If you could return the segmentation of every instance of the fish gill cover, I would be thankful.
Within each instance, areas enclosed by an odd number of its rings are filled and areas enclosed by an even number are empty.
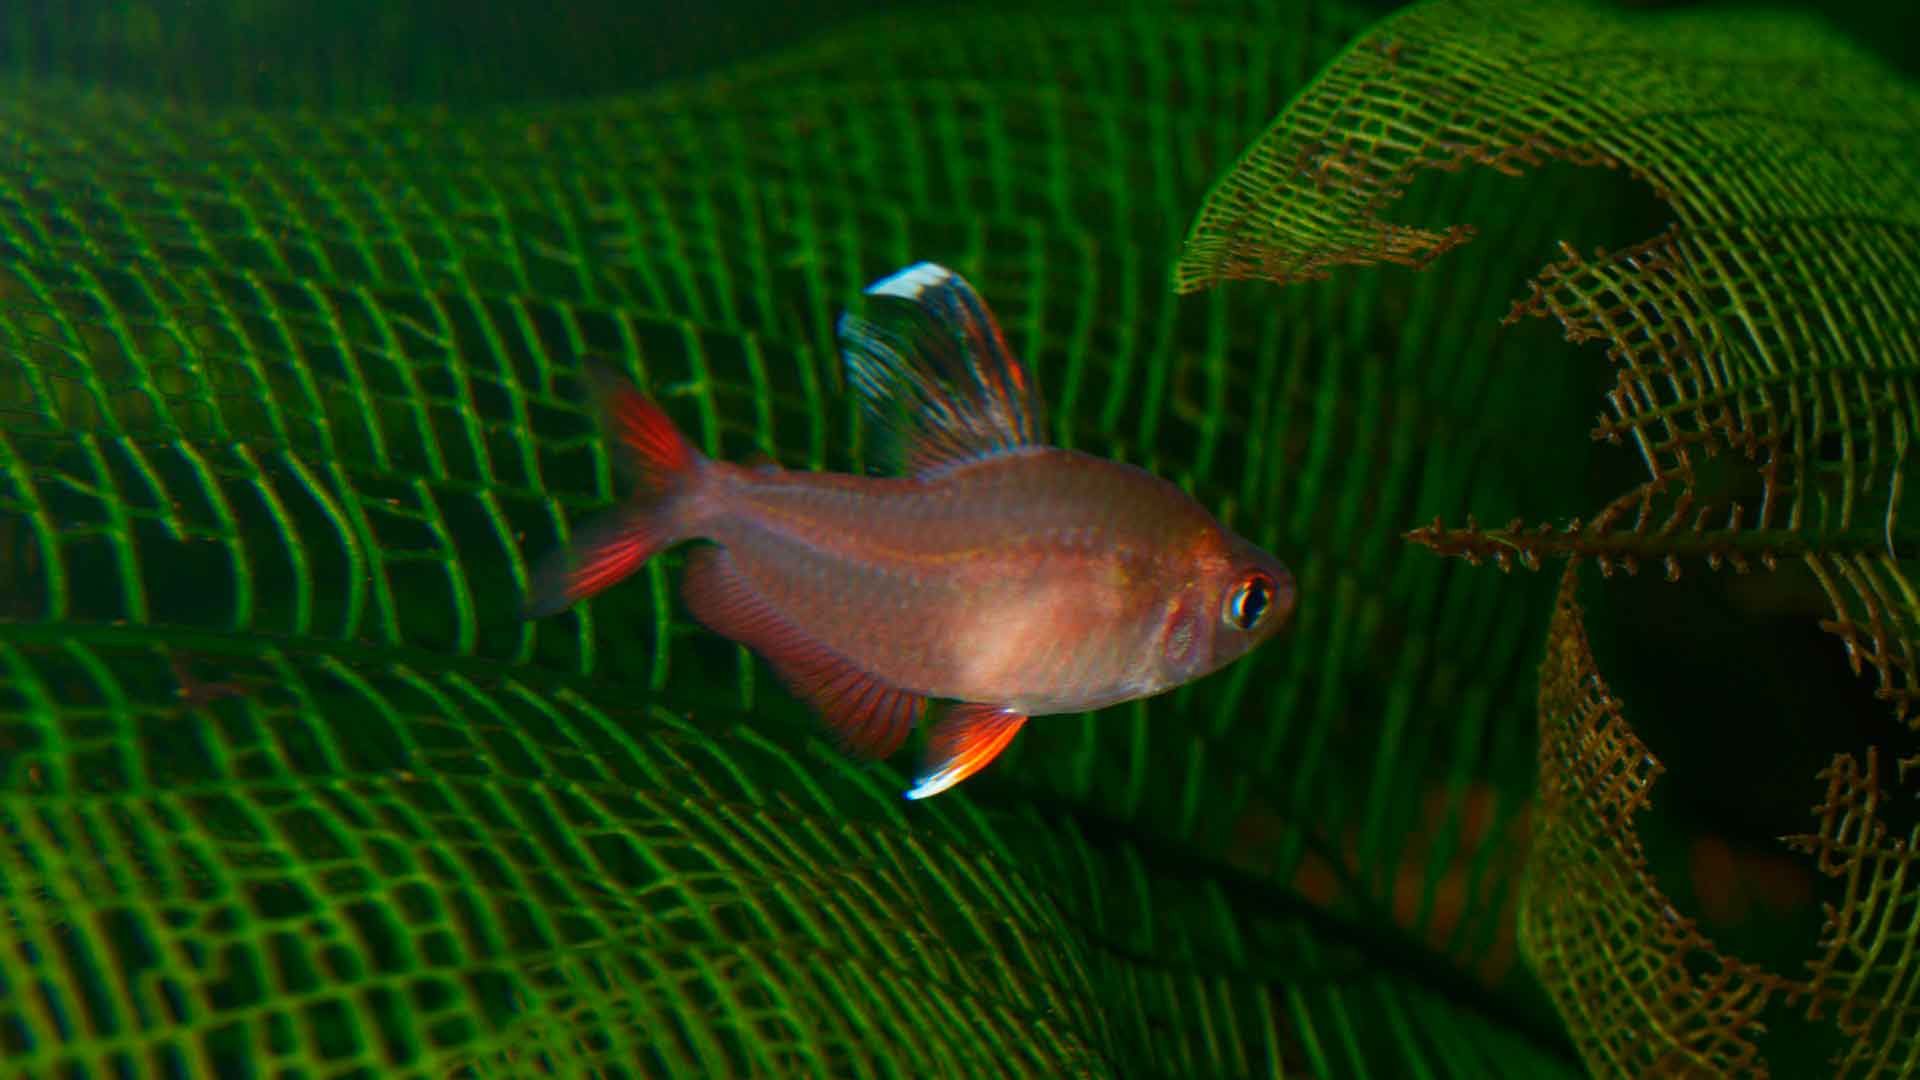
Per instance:
[[[0,107],[0,1057],[27,1074],[552,1075],[1565,1075],[1596,1059],[1579,1023],[1568,1041],[1513,939],[1534,781],[1536,661],[1554,606],[1550,581],[1479,574],[1401,543],[1408,525],[1471,507],[1489,518],[1578,513],[1588,387],[1541,324],[1500,330],[1497,318],[1553,241],[1616,221],[1633,200],[1570,169],[1513,184],[1481,171],[1405,194],[1405,217],[1490,225],[1429,272],[1173,297],[1165,275],[1210,184],[1370,18],[1341,4],[1216,2],[925,12],[826,28],[814,42],[666,89],[547,104],[312,113],[176,106],[45,77],[10,82]],[[1158,700],[1037,725],[1002,767],[933,807],[902,804],[896,769],[844,762],[747,654],[689,625],[664,568],[546,624],[515,619],[527,559],[620,495],[577,383],[588,355],[632,373],[710,453],[770,452],[793,467],[858,466],[866,452],[832,340],[833,319],[867,281],[921,258],[952,264],[978,284],[1045,385],[1057,437],[1175,479],[1264,546],[1302,553],[1299,626],[1258,660]],[[1376,33],[1344,53],[1344,66],[1393,53]],[[1896,84],[1873,75],[1856,91],[1882,103]],[[1380,32],[1420,56],[1406,21]]]

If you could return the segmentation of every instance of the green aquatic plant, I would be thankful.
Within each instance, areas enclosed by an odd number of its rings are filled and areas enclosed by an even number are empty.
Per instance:
[[[1553,240],[1611,226],[1632,200],[1569,169],[1533,177],[1524,205],[1497,175],[1407,193],[1410,217],[1489,223],[1440,273],[1356,275],[1338,283],[1169,295],[1181,223],[1287,98],[1370,21],[1335,3],[1143,2],[1026,13],[998,8],[865,20],[684,86],[564,103],[311,114],[192,108],[20,79],[0,99],[0,737],[0,1056],[18,1071],[188,1075],[254,1068],[412,1076],[625,1073],[703,1075],[1571,1075],[1581,1060],[1514,952],[1534,766],[1535,660],[1552,611],[1550,582],[1483,575],[1402,544],[1405,527],[1469,505],[1489,516],[1576,511],[1563,479],[1587,468],[1585,385],[1572,364],[1506,377],[1552,340],[1497,319]],[[1156,700],[1034,726],[1001,764],[933,807],[904,804],[898,768],[846,762],[750,656],[688,623],[665,566],[554,621],[516,618],[530,560],[621,495],[577,385],[588,355],[632,373],[709,452],[855,469],[868,451],[831,339],[834,318],[868,280],[920,258],[953,264],[978,284],[1045,386],[1056,436],[1169,476],[1262,546],[1299,554],[1300,623],[1258,661]]]
[[[1186,289],[1241,275],[1289,282],[1353,264],[1429,264],[1472,237],[1472,229],[1397,225],[1387,211],[1422,171],[1477,166],[1517,171],[1552,158],[1624,169],[1673,209],[1670,226],[1620,251],[1586,256],[1572,248],[1538,275],[1508,320],[1552,316],[1573,343],[1602,343],[1616,376],[1592,436],[1636,450],[1646,479],[1566,524],[1447,527],[1438,519],[1409,538],[1442,553],[1535,568],[1552,556],[1569,556],[1541,677],[1539,787],[1520,938],[1592,1070],[1601,1075],[1765,1072],[1762,1013],[1796,999],[1837,1025],[1841,1075],[1904,1075],[1916,1068],[1912,918],[1920,893],[1907,875],[1914,841],[1889,829],[1876,750],[1834,756],[1812,834],[1786,839],[1839,884],[1805,974],[1734,958],[1679,911],[1649,869],[1638,829],[1662,767],[1600,675],[1575,596],[1581,560],[1609,573],[1655,566],[1676,579],[1688,565],[1775,574],[1799,563],[1825,596],[1831,613],[1819,620],[1899,721],[1912,721],[1920,611],[1911,573],[1919,533],[1903,497],[1920,381],[1920,91],[1807,17],[1778,14],[1628,16],[1585,4],[1462,3],[1426,4],[1379,25],[1316,79],[1213,192],[1197,219],[1177,276]],[[1838,699],[1800,720],[1799,739],[1813,739],[1848,707]]]
[[[1392,531],[1471,492],[1508,497],[1484,463],[1528,456],[1526,432],[1461,430],[1440,418],[1499,386],[1425,360],[1507,348],[1450,309],[1495,303],[1522,263],[1496,260],[1471,279],[1175,304],[1164,283],[1183,219],[1230,157],[1365,20],[1335,7],[1143,4],[1124,13],[882,18],[697,83],[626,97],[523,107],[308,115],[180,108],[26,81],[0,107],[0,570],[0,1054],[23,1071],[206,1073],[257,1067],[407,1075],[633,1072],[679,1074],[1395,1075],[1519,1062],[1550,1076],[1573,1062],[1543,1003],[1512,962],[1510,840],[1526,788],[1529,619],[1523,597],[1403,552]],[[1173,477],[1262,543],[1302,553],[1303,625],[1260,666],[1105,715],[1037,724],[1009,758],[942,807],[909,807],[897,763],[867,769],[842,759],[752,657],[688,623],[666,567],[552,621],[516,618],[531,560],[622,493],[579,393],[580,362],[593,355],[635,376],[709,452],[858,468],[867,451],[831,336],[834,319],[872,278],[921,257],[949,262],[977,281],[1046,387],[1057,436]],[[1447,208],[1489,211],[1498,191],[1443,192]]]

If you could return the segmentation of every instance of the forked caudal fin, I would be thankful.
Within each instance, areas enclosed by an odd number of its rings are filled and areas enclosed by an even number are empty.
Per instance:
[[[606,431],[618,440],[624,463],[636,482],[630,503],[592,521],[577,531],[570,545],[543,558],[532,575],[524,610],[526,619],[551,615],[628,577],[656,553],[684,538],[684,506],[705,459],[694,449],[659,406],[638,392],[628,381],[599,364],[589,364],[586,372]]]

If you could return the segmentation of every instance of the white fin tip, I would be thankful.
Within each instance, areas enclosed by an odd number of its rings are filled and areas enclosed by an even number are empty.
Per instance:
[[[914,300],[927,290],[942,285],[957,276],[952,270],[934,263],[924,261],[909,266],[871,284],[865,291],[869,295],[882,295]]]
[[[922,779],[904,793],[904,799],[918,801],[942,793],[958,783],[965,775],[956,769],[946,768]]]

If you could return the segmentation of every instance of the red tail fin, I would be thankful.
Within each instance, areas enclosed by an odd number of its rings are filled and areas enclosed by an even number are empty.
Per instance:
[[[619,440],[637,482],[632,503],[579,529],[568,548],[550,554],[541,561],[532,578],[525,605],[525,618],[551,615],[630,576],[654,554],[687,537],[684,505],[689,485],[703,460],[660,408],[622,378],[597,364],[587,368],[609,433]]]
[[[657,494],[667,493],[696,466],[699,456],[660,407],[641,394],[629,381],[600,364],[592,363],[586,370],[607,428],[624,449],[641,491]]]

